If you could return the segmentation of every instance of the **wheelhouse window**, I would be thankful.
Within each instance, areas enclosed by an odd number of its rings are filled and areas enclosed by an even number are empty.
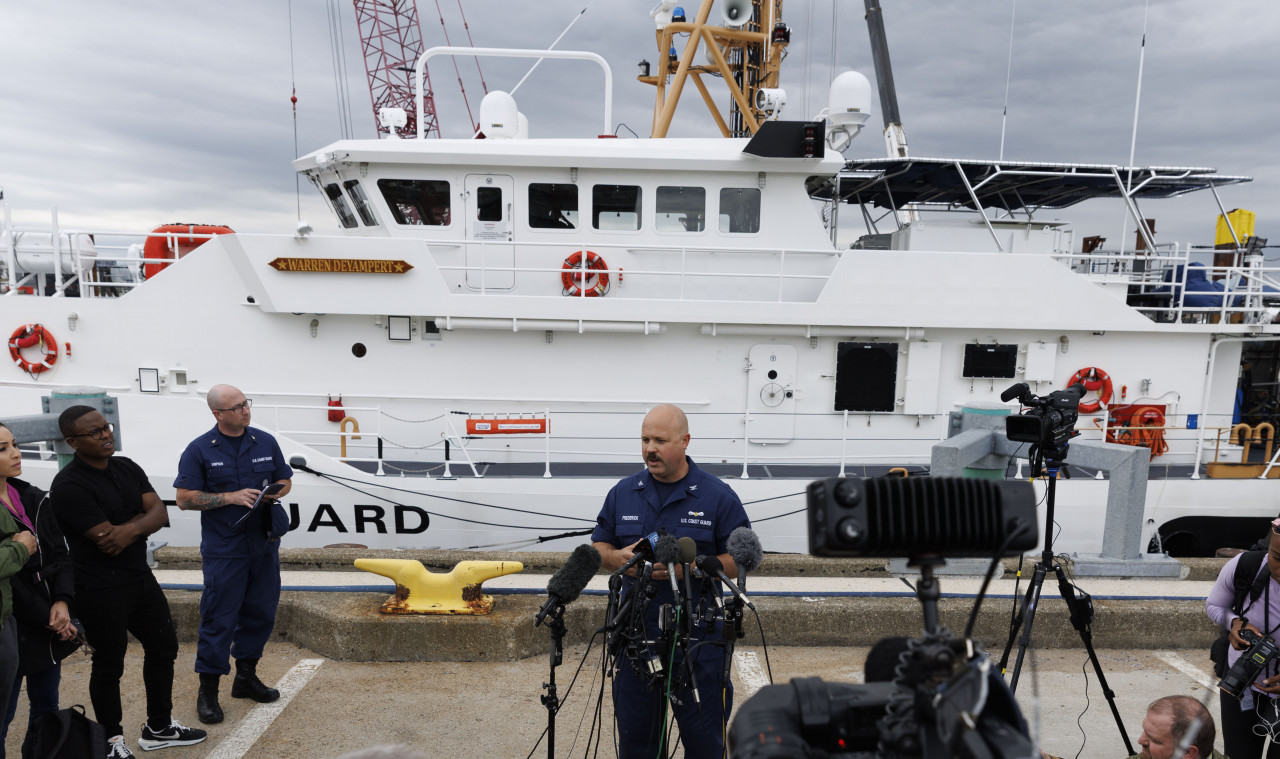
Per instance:
[[[378,226],[378,222],[371,205],[358,180],[347,180],[343,185],[362,223],[367,226]]]
[[[528,224],[532,229],[576,229],[578,224],[578,185],[569,184],[530,183],[528,194]]]
[[[702,232],[705,227],[706,189],[699,187],[659,186],[656,192],[656,230],[666,232]]]
[[[379,179],[378,187],[389,207],[396,223],[404,225],[449,226],[451,218],[451,198],[449,182],[440,180],[415,180]]]
[[[760,214],[761,194],[759,188],[725,188],[720,190],[719,229],[720,233],[758,233],[760,226]]]
[[[335,183],[329,183],[324,189],[326,195],[330,201],[339,219],[341,226],[345,228],[353,228],[359,226],[355,216],[352,212],[339,186]]]
[[[632,231],[639,230],[642,207],[642,195],[641,188],[637,186],[607,185],[594,185],[593,190],[593,227],[602,230],[613,230]]]

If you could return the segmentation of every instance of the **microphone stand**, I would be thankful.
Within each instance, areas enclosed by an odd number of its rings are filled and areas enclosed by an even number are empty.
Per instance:
[[[547,734],[548,738],[548,759],[555,759],[555,726],[556,716],[561,703],[558,695],[555,676],[556,669],[563,661],[563,641],[566,631],[563,615],[565,608],[563,604],[557,604],[547,615],[547,626],[551,635],[549,680],[542,686],[547,692],[540,697],[541,702],[546,706],[548,714]]]

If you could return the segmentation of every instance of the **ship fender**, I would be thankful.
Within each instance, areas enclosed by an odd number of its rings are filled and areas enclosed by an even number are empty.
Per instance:
[[[575,252],[565,259],[562,268],[562,278],[563,294],[569,296],[584,296],[583,289],[586,288],[585,297],[605,296],[609,289],[608,267],[603,258],[594,252],[587,250]],[[583,264],[585,253],[585,267]],[[594,276],[594,285],[591,281]]]
[[[1067,383],[1068,387],[1075,384],[1082,384],[1087,391],[1098,393],[1097,398],[1091,401],[1086,402],[1082,399],[1078,407],[1079,413],[1091,414],[1108,405],[1113,395],[1113,387],[1112,380],[1106,372],[1096,367],[1083,367],[1075,373]]]
[[[41,324],[26,324],[15,330],[8,342],[10,356],[19,368],[32,375],[44,372],[52,368],[58,357],[58,343],[50,331]],[[21,351],[38,345],[43,350],[43,357],[36,361],[28,361]]]

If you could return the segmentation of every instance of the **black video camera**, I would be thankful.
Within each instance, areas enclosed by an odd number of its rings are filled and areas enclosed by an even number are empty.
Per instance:
[[[1031,393],[1028,384],[1024,382],[1013,385],[999,396],[1004,403],[1017,398],[1020,404],[1030,408],[1021,414],[1010,416],[1006,419],[1006,435],[1010,441],[1036,444],[1048,454],[1060,452],[1064,458],[1067,443],[1075,434],[1075,427],[1079,414],[1079,403],[1086,391],[1082,384],[1074,384],[1064,390],[1054,391],[1045,396],[1037,396]]]
[[[1249,648],[1245,650],[1223,677],[1218,684],[1220,690],[1238,700],[1242,699],[1245,692],[1267,665],[1280,654],[1280,647],[1269,637],[1257,635],[1243,626],[1248,621],[1244,619],[1239,633],[1240,637],[1249,643]]]

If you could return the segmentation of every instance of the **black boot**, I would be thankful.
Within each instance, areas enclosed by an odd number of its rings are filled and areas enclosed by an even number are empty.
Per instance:
[[[224,715],[218,701],[218,694],[220,675],[213,673],[199,673],[200,683],[197,700],[197,714],[199,721],[205,724],[215,724],[223,721]]]
[[[256,674],[257,658],[251,659],[235,659],[236,673],[231,690],[231,695],[236,698],[249,698],[260,703],[267,703],[276,701],[279,697],[279,691],[264,684]]]

